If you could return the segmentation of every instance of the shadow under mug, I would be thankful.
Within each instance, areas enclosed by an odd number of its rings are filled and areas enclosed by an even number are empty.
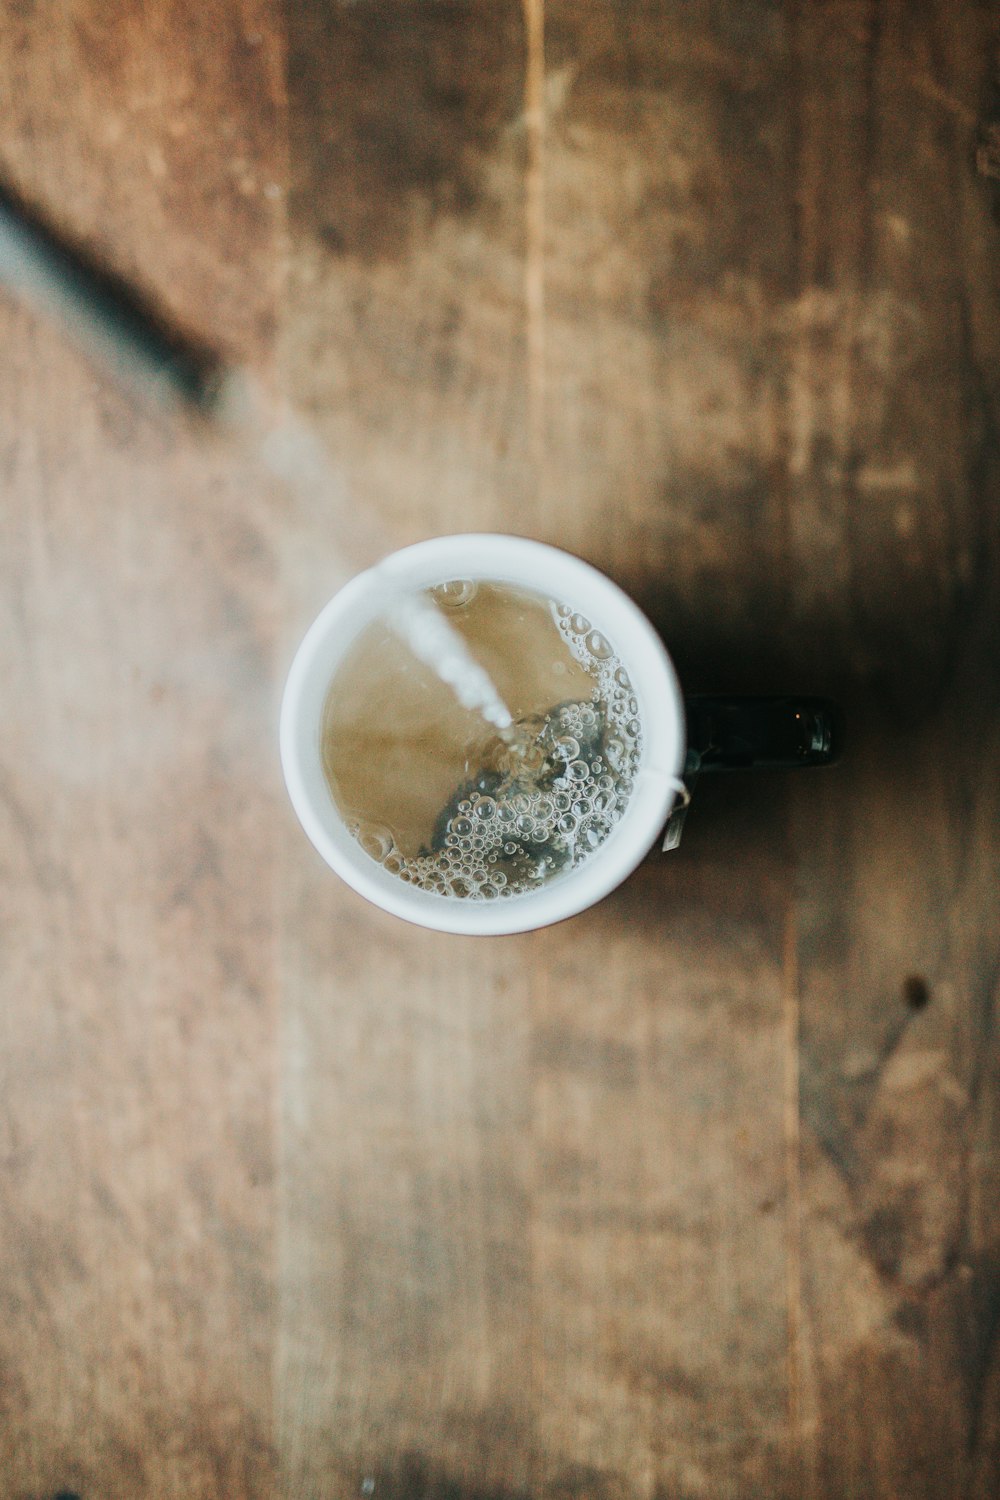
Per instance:
[[[826,765],[836,759],[842,738],[841,717],[834,704],[813,697],[684,697],[668,652],[656,631],[634,601],[603,574],[573,555],[527,538],[498,534],[467,534],[432,539],[398,551],[350,581],[325,607],[302,641],[290,669],[281,708],[280,745],[283,772],[292,803],[306,833],[326,862],[356,891],[390,913],[433,930],[474,935],[496,935],[537,929],[578,913],[597,902],[628,877],[666,830],[664,849],[676,846],[693,782],[701,773]],[[363,631],[389,608],[394,599],[457,579],[507,583],[571,606],[610,642],[631,678],[643,731],[641,759],[628,803],[608,838],[577,866],[530,890],[493,902],[439,895],[407,884],[365,852],[346,825],[327,784],[322,761],[322,728],[330,686],[341,662]]]

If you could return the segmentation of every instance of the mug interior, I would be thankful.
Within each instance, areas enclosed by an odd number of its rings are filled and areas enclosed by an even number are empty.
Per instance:
[[[433,539],[399,551],[350,581],[327,605],[304,638],[291,667],[282,704],[280,734],[282,767],[292,803],[308,836],[328,864],[359,893],[387,911],[420,925],[452,933],[501,934],[539,928],[585,909],[617,886],[644,857],[669,815],[684,758],[683,702],[671,661],[656,632],[634,602],[607,577],[571,554],[524,538],[491,534],[473,534]],[[585,615],[610,642],[630,674],[643,728],[643,751],[631,796],[621,817],[603,844],[578,866],[533,890],[492,902],[441,896],[406,884],[367,855],[346,827],[324,776],[321,747],[323,717],[330,685],[340,662],[360,634],[385,611],[394,596],[465,577],[486,582],[508,583],[558,600]]]

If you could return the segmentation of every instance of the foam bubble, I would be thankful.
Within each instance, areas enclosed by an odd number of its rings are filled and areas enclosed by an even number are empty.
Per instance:
[[[466,579],[455,579],[442,584],[431,591],[436,603],[446,609],[455,610],[467,607],[475,598],[478,592],[478,582]]]
[[[390,830],[380,825],[372,824],[358,824],[354,835],[365,852],[379,863],[383,862],[393,849],[394,839]]]

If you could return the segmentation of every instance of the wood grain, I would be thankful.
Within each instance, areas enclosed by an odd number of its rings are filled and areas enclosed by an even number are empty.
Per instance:
[[[385,1495],[778,1493],[788,1470],[783,951],[790,872],[780,785],[749,799],[723,798],[678,865],[651,864],[611,902],[553,932],[470,946],[399,927],[336,886],[292,851],[285,877],[286,1153],[281,1447],[287,1493],[357,1492],[368,1479]],[[523,530],[580,551],[629,585],[671,632],[685,663],[710,680],[696,624],[707,607],[719,631],[746,631],[765,596],[770,620],[787,596],[782,498],[769,496],[781,399],[776,366],[762,373],[754,336],[767,315],[759,299],[792,295],[791,216],[769,144],[751,145],[774,119],[773,91],[788,70],[780,29],[771,26],[738,102],[718,87],[738,66],[738,38],[717,40],[704,10],[686,20],[664,71],[654,13],[633,34],[608,7],[546,7],[544,160],[532,135],[532,78],[518,9],[496,5],[478,19],[441,7],[387,42],[380,25],[395,7],[300,14],[290,32],[293,241],[288,357],[294,392],[322,424],[357,502],[377,511],[393,544],[467,527]],[[285,572],[292,613],[322,601],[316,549]],[[714,191],[739,151],[743,201],[710,224]],[[727,268],[765,290],[715,312],[714,285]],[[415,187],[409,165],[445,138],[432,180]],[[775,651],[762,664],[744,658],[729,681],[766,684]],[[443,91],[426,57],[462,59]],[[724,576],[728,547],[738,548],[743,590]],[[316,99],[328,157],[299,141],[317,129]]]
[[[808,1339],[804,1352],[806,1493],[982,1497],[996,1490],[998,1455],[997,1313],[1000,1281],[996,1121],[1000,826],[997,786],[1000,629],[997,433],[1000,360],[995,226],[988,194],[972,170],[979,114],[987,100],[996,16],[941,6],[911,16],[901,7],[801,12],[795,30],[799,108],[801,341],[794,359],[795,449],[792,492],[799,631],[825,659],[824,676],[850,702],[854,749],[835,805],[827,782],[818,798],[797,787],[795,826],[815,856],[798,900],[802,1003],[804,1285]]]
[[[438,939],[395,932],[347,898],[340,919],[369,933],[362,1004],[383,1003],[382,964],[412,977],[380,1025],[408,1031],[413,1003],[506,1015],[511,1036],[496,1065],[505,1104],[503,1185],[455,1160],[470,1126],[439,1136],[440,1095],[477,1095],[477,1053],[444,1037],[352,1055],[354,1069],[405,1102],[414,1175],[443,1183],[418,1199],[385,1198],[385,1107],[342,1112],[341,1092],[318,1083],[354,1172],[329,1239],[351,1246],[354,1209],[377,1219],[415,1281],[405,1313],[329,1264],[297,1310],[313,1341],[326,1320],[329,1405],[318,1439],[304,1397],[286,1411],[291,1492],[370,1478],[393,1494],[712,1495],[978,1493],[996,1477],[995,1426],[991,1007],[997,942],[995,783],[980,774],[996,740],[995,471],[986,455],[995,407],[995,227],[972,164],[994,38],[984,9],[929,7],[918,25],[901,7],[637,6],[547,7],[492,7],[473,44],[462,12],[443,7],[392,43],[392,73],[378,23],[396,8],[310,14],[290,36],[293,163],[319,97],[336,102],[337,173],[311,165],[294,192],[290,374],[394,542],[471,525],[525,530],[580,551],[625,583],[658,621],[691,687],[831,689],[849,703],[854,754],[838,776],[806,783],[707,787],[677,865],[648,865],[617,898],[560,931],[479,949],[474,994]],[[330,931],[288,1003],[313,1058],[339,1050],[318,977],[345,939]],[[489,1306],[443,1292],[455,1256],[475,1278],[502,1285],[510,1337],[497,1370],[481,1352],[498,1346]],[[288,1256],[320,1265],[294,1205],[323,1199],[290,1162]],[[523,1252],[482,1237],[484,1182]],[[310,1386],[288,1322],[287,1391]],[[354,71],[324,89],[328,60],[347,53]],[[544,123],[536,119],[539,41],[544,44]],[[436,1269],[433,1294],[421,1299],[425,1254]],[[435,1085],[411,1094],[418,1057]],[[417,187],[400,165],[420,160],[429,174]],[[435,68],[459,58],[448,93]]]
[[[2,1251],[0,1342],[0,1492],[25,1500],[65,1491],[95,1498],[259,1496],[272,1494],[271,1362],[274,1330],[275,999],[271,886],[277,781],[271,748],[275,572],[266,526],[267,494],[249,474],[133,408],[49,328],[3,300],[0,423],[4,504],[2,656],[5,706],[0,794],[4,1001],[0,1050]],[[5,5],[0,40],[3,99],[2,172],[45,212],[122,274],[134,277],[177,321],[249,360],[267,356],[275,320],[277,213],[263,188],[279,165],[277,32],[256,5]]]
[[[0,449],[6,517],[0,638],[7,698],[0,776],[4,1002],[0,1051],[0,1491],[19,1500],[358,1496],[397,1500],[986,1500],[1000,1485],[1000,1092],[997,1063],[1000,692],[1000,202],[989,155],[1000,110],[1000,34],[986,0],[860,0],[420,3],[155,0],[143,6],[6,0],[0,32],[0,172],[188,328],[263,371],[313,418],[334,459],[328,491],[283,495],[243,459],[135,411],[49,329],[4,301]],[[279,788],[273,734],[279,689],[298,637],[344,574],[377,549],[463,528],[521,532],[569,547],[627,586],[662,631],[690,691],[830,691],[849,711],[849,754],[830,774],[703,781],[678,854],[653,858],[601,906],[555,929],[502,940],[454,940],[398,924],[342,887],[307,846]]]

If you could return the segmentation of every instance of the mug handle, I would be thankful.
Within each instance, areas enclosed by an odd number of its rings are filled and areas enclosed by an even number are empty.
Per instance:
[[[831,700],[812,697],[707,696],[697,695],[685,699],[688,747],[684,773],[684,790],[668,820],[662,847],[666,851],[677,847],[695,781],[702,773],[759,769],[778,770],[828,765],[839,759],[843,744],[843,714]]]
[[[686,698],[688,761],[686,769],[698,772],[757,769],[787,769],[830,764],[839,757],[843,740],[843,717],[838,707],[827,699],[808,697],[698,696]]]

